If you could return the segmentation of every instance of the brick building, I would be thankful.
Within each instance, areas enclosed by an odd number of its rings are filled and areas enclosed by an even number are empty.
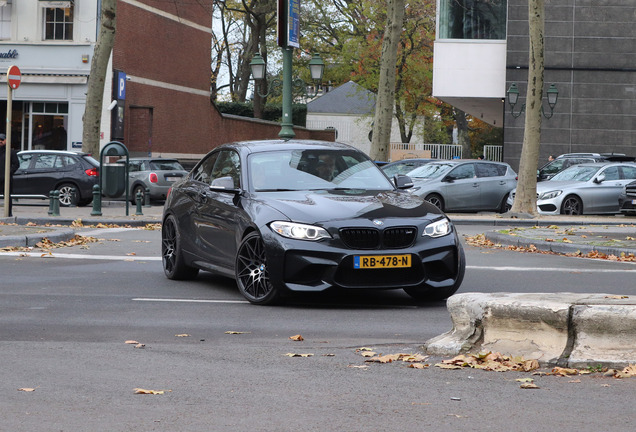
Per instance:
[[[101,145],[113,140],[123,141],[132,155],[152,154],[195,160],[217,145],[228,141],[248,139],[276,138],[281,127],[276,123],[222,115],[210,100],[212,0],[191,1],[187,0],[118,0],[116,39],[105,87],[101,137]],[[98,30],[101,0],[0,0],[0,82],[6,83],[6,69],[15,63],[23,73],[22,85],[13,94],[12,144],[18,149],[42,148],[72,150],[81,150],[84,108],[88,76]],[[297,137],[334,140],[333,132],[295,128]],[[6,117],[6,91],[0,93],[0,115]]]

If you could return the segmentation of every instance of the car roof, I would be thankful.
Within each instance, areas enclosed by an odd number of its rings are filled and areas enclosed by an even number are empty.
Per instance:
[[[510,166],[504,162],[484,160],[474,159],[453,159],[451,160],[436,160],[429,163],[432,164],[447,164],[456,165],[464,163],[475,163],[482,164],[486,163],[503,165]]]
[[[213,149],[230,148],[241,149],[248,153],[252,153],[279,150],[304,149],[329,150],[359,150],[354,147],[343,143],[315,140],[291,139],[292,140],[276,139],[270,140],[240,141],[238,142],[227,143]]]
[[[151,157],[134,157],[127,159],[130,161],[158,161],[162,162],[169,161],[177,161],[179,160],[175,158],[171,158]],[[125,158],[123,158],[119,160],[123,160]]]
[[[63,155],[86,156],[90,156],[90,153],[80,152],[71,151],[57,150],[23,150],[18,152],[18,155],[27,154],[50,154]]]

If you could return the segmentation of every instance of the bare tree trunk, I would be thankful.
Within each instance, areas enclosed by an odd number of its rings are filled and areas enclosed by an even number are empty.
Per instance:
[[[397,52],[402,30],[404,16],[405,0],[389,0],[387,11],[387,25],[382,46],[380,73],[374,119],[373,133],[370,154],[372,160],[388,161],[393,110],[395,95],[396,70]]]
[[[541,128],[542,116],[541,112],[544,75],[544,0],[529,0],[529,59],[528,82],[524,136],[519,169],[519,176],[514,203],[511,212],[516,213],[527,213],[533,215],[537,215],[536,198],[536,191],[538,160],[541,137]]]
[[[93,55],[87,89],[85,110],[83,118],[82,151],[95,155],[99,155],[100,149],[99,141],[105,79],[108,65],[112,49],[114,44],[116,25],[116,12],[117,0],[102,0],[101,21],[100,27]]]

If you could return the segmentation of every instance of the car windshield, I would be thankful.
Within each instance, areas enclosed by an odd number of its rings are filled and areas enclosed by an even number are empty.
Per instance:
[[[179,170],[183,171],[184,169],[179,162],[175,160],[176,161],[151,161],[149,165],[151,170],[155,170],[170,171]]]
[[[390,190],[395,188],[377,166],[363,154],[354,150],[318,150],[286,150],[257,153],[251,155],[248,159],[248,173],[252,190],[256,192],[298,190],[343,190],[352,189],[375,190]]]
[[[584,182],[589,180],[599,171],[599,167],[579,165],[568,168],[555,175],[550,181],[579,181]]]
[[[412,178],[424,178],[428,179],[437,178],[444,175],[452,169],[454,165],[450,164],[440,163],[429,163],[413,170],[407,173],[408,176]]]

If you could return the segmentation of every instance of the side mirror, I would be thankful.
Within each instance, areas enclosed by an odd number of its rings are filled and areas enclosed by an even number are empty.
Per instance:
[[[414,183],[410,177],[406,175],[396,174],[393,179],[395,185],[397,189],[407,189],[413,187]]]
[[[216,191],[225,191],[234,193],[238,192],[234,185],[234,180],[229,176],[225,177],[220,177],[213,180],[211,184],[210,189]]]
[[[453,181],[457,179],[454,176],[450,175],[448,175],[442,179],[442,182],[446,182],[450,183],[455,182]]]
[[[600,173],[593,181],[595,181],[593,182],[599,184],[605,181],[606,177],[604,173]]]

